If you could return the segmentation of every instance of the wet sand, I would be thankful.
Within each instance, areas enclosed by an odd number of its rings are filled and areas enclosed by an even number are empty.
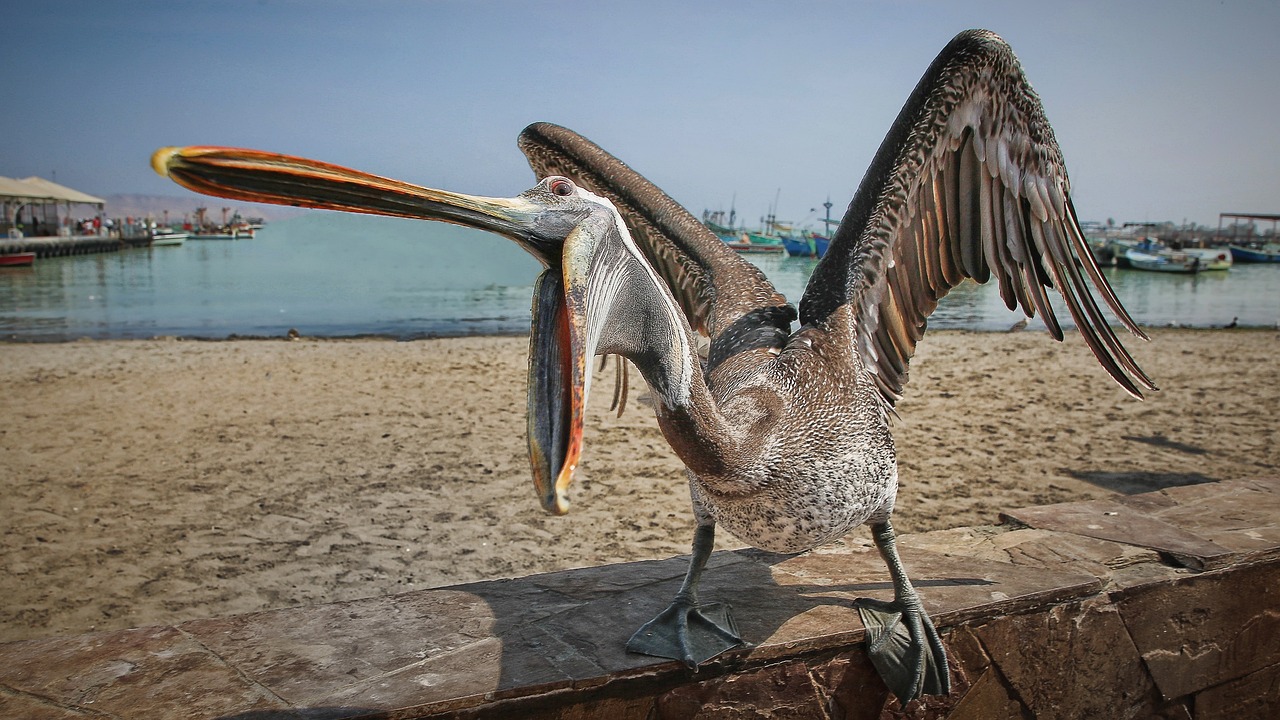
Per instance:
[[[683,469],[658,431],[635,372],[630,407],[621,419],[608,412],[612,369],[598,378],[589,413],[584,458],[568,516],[550,517],[539,508],[529,479],[524,442],[526,338],[476,338],[420,341],[120,341],[0,345],[0,465],[3,475],[3,568],[0,572],[0,641],[130,627],[375,595],[612,562],[686,554],[693,527]],[[1000,509],[1143,491],[1170,485],[1268,475],[1279,466],[1280,332],[1259,330],[1215,331],[1163,330],[1132,350],[1163,390],[1143,402],[1132,400],[1109,380],[1076,337],[1057,345],[1042,333],[930,332],[921,345],[895,428],[902,481],[895,523],[906,532],[997,522]],[[720,548],[740,546],[722,532]]]

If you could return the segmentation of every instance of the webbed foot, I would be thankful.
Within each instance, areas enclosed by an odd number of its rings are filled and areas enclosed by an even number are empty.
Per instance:
[[[721,603],[700,604],[697,598],[700,578],[714,546],[714,524],[698,525],[695,535],[689,567],[684,581],[673,602],[655,618],[639,629],[629,640],[626,647],[628,651],[653,656],[681,660],[692,669],[725,651],[745,643],[739,635],[728,605]]]
[[[869,657],[888,687],[903,704],[922,695],[945,695],[949,693],[950,681],[945,649],[928,615],[915,603],[887,602],[859,598],[855,605],[866,628],[866,646]],[[917,605],[915,609],[908,608],[912,604]]]
[[[739,635],[728,605],[721,603],[697,605],[677,599],[660,614],[637,631],[627,643],[626,649],[631,652],[680,660],[693,669],[721,653],[745,643]]]

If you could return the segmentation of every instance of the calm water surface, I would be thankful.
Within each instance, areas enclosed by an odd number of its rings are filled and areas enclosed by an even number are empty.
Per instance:
[[[334,337],[373,334],[404,338],[492,333],[520,333],[528,330],[530,295],[540,265],[509,241],[491,234],[435,223],[323,213],[310,214],[266,226],[252,241],[187,241],[186,245],[38,260],[34,268],[0,270],[0,337],[22,340],[172,336],[223,338],[233,335],[280,336],[294,328],[306,336]],[[1126,307],[1144,325],[1222,326],[1236,317],[1241,325],[1273,327],[1280,318],[1280,266],[1237,265],[1230,272],[1182,276],[1120,270],[1106,271]],[[1021,316],[1006,310],[994,286],[968,283],[952,291],[930,319],[930,327],[1003,330]],[[793,302],[798,302],[815,262],[770,256],[749,256]]]

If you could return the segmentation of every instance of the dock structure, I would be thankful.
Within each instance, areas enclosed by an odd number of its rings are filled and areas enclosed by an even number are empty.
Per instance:
[[[38,258],[42,258],[110,252],[114,252],[125,249],[151,246],[151,236],[126,238],[98,235],[70,235],[65,236],[5,238],[0,238],[0,255],[4,254],[34,252]]]
[[[1234,244],[1238,243],[1249,244],[1262,238],[1255,237],[1252,221],[1269,221],[1271,224],[1270,241],[1274,242],[1277,238],[1277,229],[1280,224],[1280,214],[1272,213],[1220,213],[1218,227],[1214,239],[1215,244]],[[1238,221],[1249,221],[1250,224],[1246,227],[1247,233],[1245,237],[1237,237]],[[1225,220],[1237,221],[1228,226],[1229,234],[1223,234]]]
[[[21,179],[0,177],[0,255],[34,253],[37,258],[44,258],[118,251],[124,249],[150,246],[152,235],[139,225],[122,226],[114,230],[110,229],[111,221],[105,218],[105,200],[37,177]],[[89,206],[94,219],[93,232],[75,233],[80,226],[73,217],[72,206]]]
[[[102,199],[38,177],[30,177],[23,179],[0,177],[0,206],[4,207],[0,221],[0,232],[12,239],[19,239],[25,236],[70,235],[73,223],[72,205],[89,206],[93,215],[100,219],[104,216],[105,203]]]

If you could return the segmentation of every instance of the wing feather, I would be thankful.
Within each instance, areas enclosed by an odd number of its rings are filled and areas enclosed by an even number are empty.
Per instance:
[[[956,228],[955,242],[960,245],[964,259],[964,266],[969,277],[981,282],[986,282],[990,276],[987,254],[983,247],[971,242],[964,242],[967,238],[963,229],[970,229],[976,226],[976,220],[980,215],[979,179],[976,151],[973,147],[973,139],[972,132],[966,128],[964,132],[964,140],[952,159],[957,166],[958,176],[955,181],[960,205],[959,224]]]
[[[1056,289],[1082,338],[1109,375],[1126,391],[1138,397],[1155,387],[1116,335],[1094,293],[1125,328],[1138,337],[1146,337],[1121,305],[1090,253],[1071,202],[1070,186],[1059,149],[1040,102],[1008,45],[993,33],[977,30],[959,34],[930,66],[884,140],[824,258],[818,263],[801,303],[800,322],[814,326],[849,319],[864,365],[871,370],[884,401],[892,406],[907,382],[909,363],[938,299],[967,278],[982,283],[994,278],[1006,305],[1029,316],[1041,315],[1055,340],[1064,337],[1047,292]],[[847,304],[854,313],[834,313]]]
[[[932,221],[932,231],[935,237],[942,277],[941,293],[945,294],[948,289],[957,285],[964,279],[960,266],[962,261],[955,251],[956,247],[949,239],[948,227],[950,227],[946,202],[939,177],[935,176],[930,181],[930,191],[926,197],[929,203],[929,210],[928,214]]]

